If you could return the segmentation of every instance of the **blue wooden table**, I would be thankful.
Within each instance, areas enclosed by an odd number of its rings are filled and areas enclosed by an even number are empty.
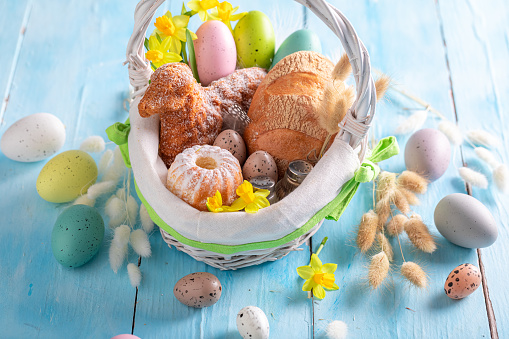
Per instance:
[[[313,251],[325,235],[330,239],[320,256],[323,261],[339,263],[336,277],[340,290],[327,295],[323,301],[308,299],[295,268],[308,263],[310,254],[309,245],[276,262],[234,271],[219,271],[167,247],[156,230],[150,237],[153,257],[141,261],[142,281],[138,291],[130,286],[125,266],[115,275],[108,265],[108,242],[112,235],[109,229],[99,253],[91,262],[78,269],[64,269],[52,256],[50,237],[54,222],[65,206],[44,201],[37,194],[35,184],[39,172],[46,162],[17,163],[0,154],[0,257],[0,338],[109,338],[117,334],[132,332],[142,338],[239,338],[235,322],[237,312],[246,305],[259,306],[268,315],[272,338],[324,338],[327,323],[340,319],[349,325],[349,338],[466,338],[509,337],[508,246],[509,198],[492,189],[473,189],[471,194],[488,206],[498,222],[499,238],[494,245],[478,252],[453,245],[439,235],[433,223],[433,211],[438,201],[447,194],[467,191],[464,183],[458,179],[457,170],[464,163],[489,175],[489,169],[476,160],[471,146],[458,147],[447,173],[432,185],[416,210],[437,236],[439,249],[431,255],[414,252],[405,236],[402,245],[408,259],[422,263],[430,277],[431,285],[424,291],[412,289],[394,272],[383,290],[371,291],[366,282],[368,258],[355,247],[355,226],[371,205],[371,183],[362,186],[339,222],[326,221],[312,240]],[[67,137],[63,150],[76,149],[85,138],[91,135],[106,137],[104,128],[127,117],[122,105],[128,91],[127,69],[123,65],[126,45],[132,31],[135,0],[80,0],[2,0],[0,4],[0,134],[21,117],[38,112],[50,112],[59,117],[66,125]],[[438,0],[401,1],[395,0],[334,1],[333,4],[347,15],[368,49],[374,67],[388,74],[405,89],[423,98],[464,129],[482,128],[499,137],[504,145],[495,152],[500,161],[509,162],[507,131],[509,103],[509,2],[502,0],[482,1]],[[311,28],[320,36],[325,54],[335,59],[341,52],[339,41],[312,13],[290,0],[264,1],[236,0],[242,11],[261,10],[268,14],[281,37],[303,27]],[[171,290],[177,280],[191,272],[208,271],[219,277],[224,289],[221,300],[215,306],[199,310],[189,308],[176,301]],[[444,296],[443,285],[448,274],[457,265],[468,262],[478,265],[481,258],[484,265],[486,284],[465,300],[455,301]],[[401,108],[418,106],[390,91],[388,100],[379,106],[373,129],[375,139],[392,134],[397,124],[410,114]],[[404,158],[400,155],[383,164],[384,169],[397,172],[404,170]],[[181,1],[172,0],[165,3],[158,13],[180,12]],[[439,120],[430,117],[425,126],[437,127]],[[200,20],[195,16],[189,26],[195,30]],[[132,252],[128,261],[136,263],[138,259]],[[407,136],[398,139],[402,146]],[[402,261],[396,250],[396,261]]]

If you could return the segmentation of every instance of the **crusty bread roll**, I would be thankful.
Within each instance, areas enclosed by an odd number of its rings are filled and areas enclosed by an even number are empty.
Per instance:
[[[283,176],[290,161],[317,156],[328,134],[326,130],[320,126],[317,109],[322,99],[327,84],[330,80],[335,65],[325,57],[318,53],[307,51],[301,51],[292,54],[281,60],[267,75],[258,88],[253,98],[248,114],[252,121],[245,130],[244,137],[250,154],[259,150],[264,150],[273,156],[277,163],[279,178]]]

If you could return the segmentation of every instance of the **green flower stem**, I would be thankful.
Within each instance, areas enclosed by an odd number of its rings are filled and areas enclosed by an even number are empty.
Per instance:
[[[318,256],[321,251],[326,243],[328,239],[328,237],[324,237],[324,238],[321,243],[316,253],[314,253]],[[311,260],[309,265],[310,267],[311,265]]]

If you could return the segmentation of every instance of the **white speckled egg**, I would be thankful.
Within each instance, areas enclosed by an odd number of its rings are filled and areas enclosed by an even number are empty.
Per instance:
[[[264,312],[260,308],[253,306],[247,306],[240,310],[237,316],[236,321],[238,330],[241,335],[243,339],[265,339],[269,338],[269,332],[270,330],[268,320]]]
[[[454,269],[449,275],[445,283],[444,288],[446,295],[452,299],[461,299],[466,297],[473,293],[481,284],[481,275],[479,269],[475,266],[471,264],[467,263],[459,266]]]
[[[443,175],[447,169],[449,165],[451,154],[450,143],[446,136],[438,130],[434,129],[423,129],[414,133],[409,139],[405,148],[405,163],[407,169],[418,173],[426,177],[431,181],[435,181]]]
[[[249,181],[253,178],[259,176],[268,176],[277,182],[278,178],[277,166],[275,161],[272,156],[268,153],[264,151],[256,151],[249,156],[245,163],[243,167],[243,175],[244,179]]]
[[[239,133],[234,130],[229,129],[221,132],[217,137],[214,142],[213,146],[217,146],[221,148],[229,151],[239,162],[242,167],[246,159],[247,155],[246,146],[244,141],[242,137]]]
[[[456,245],[468,248],[481,248],[490,246],[495,242],[498,236],[498,229],[495,219],[486,206],[476,199],[466,194],[454,193],[443,198],[437,205],[435,209],[434,216],[435,225],[440,233],[448,240]]]
[[[1,139],[0,143],[0,147],[5,156],[13,160],[23,162],[33,162],[45,159],[53,155],[63,146],[66,136],[65,127],[61,121],[54,115],[47,113],[37,113],[25,117],[17,121],[6,130]]]
[[[237,59],[237,55],[235,42],[231,33],[227,26],[223,22],[216,20],[211,20],[203,23],[196,32],[198,39],[193,41],[199,78],[202,85],[207,86],[212,82],[233,73],[235,70]]]
[[[212,306],[220,299],[222,292],[222,287],[218,278],[213,274],[206,272],[195,272],[197,273],[192,273],[182,278],[175,284],[174,291],[174,295],[180,302],[189,307],[200,308]]]

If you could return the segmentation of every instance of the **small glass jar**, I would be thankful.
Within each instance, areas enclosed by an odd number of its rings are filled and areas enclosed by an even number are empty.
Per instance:
[[[270,177],[266,176],[258,176],[251,179],[250,182],[253,186],[255,188],[260,189],[264,189],[269,190],[270,194],[267,197],[267,199],[271,205],[276,203],[278,200],[277,196],[275,192],[275,188],[276,184],[274,180]]]
[[[313,168],[312,164],[306,161],[302,160],[295,160],[290,163],[286,172],[283,178],[276,185],[275,191],[279,201],[285,197],[295,190],[303,181]]]

